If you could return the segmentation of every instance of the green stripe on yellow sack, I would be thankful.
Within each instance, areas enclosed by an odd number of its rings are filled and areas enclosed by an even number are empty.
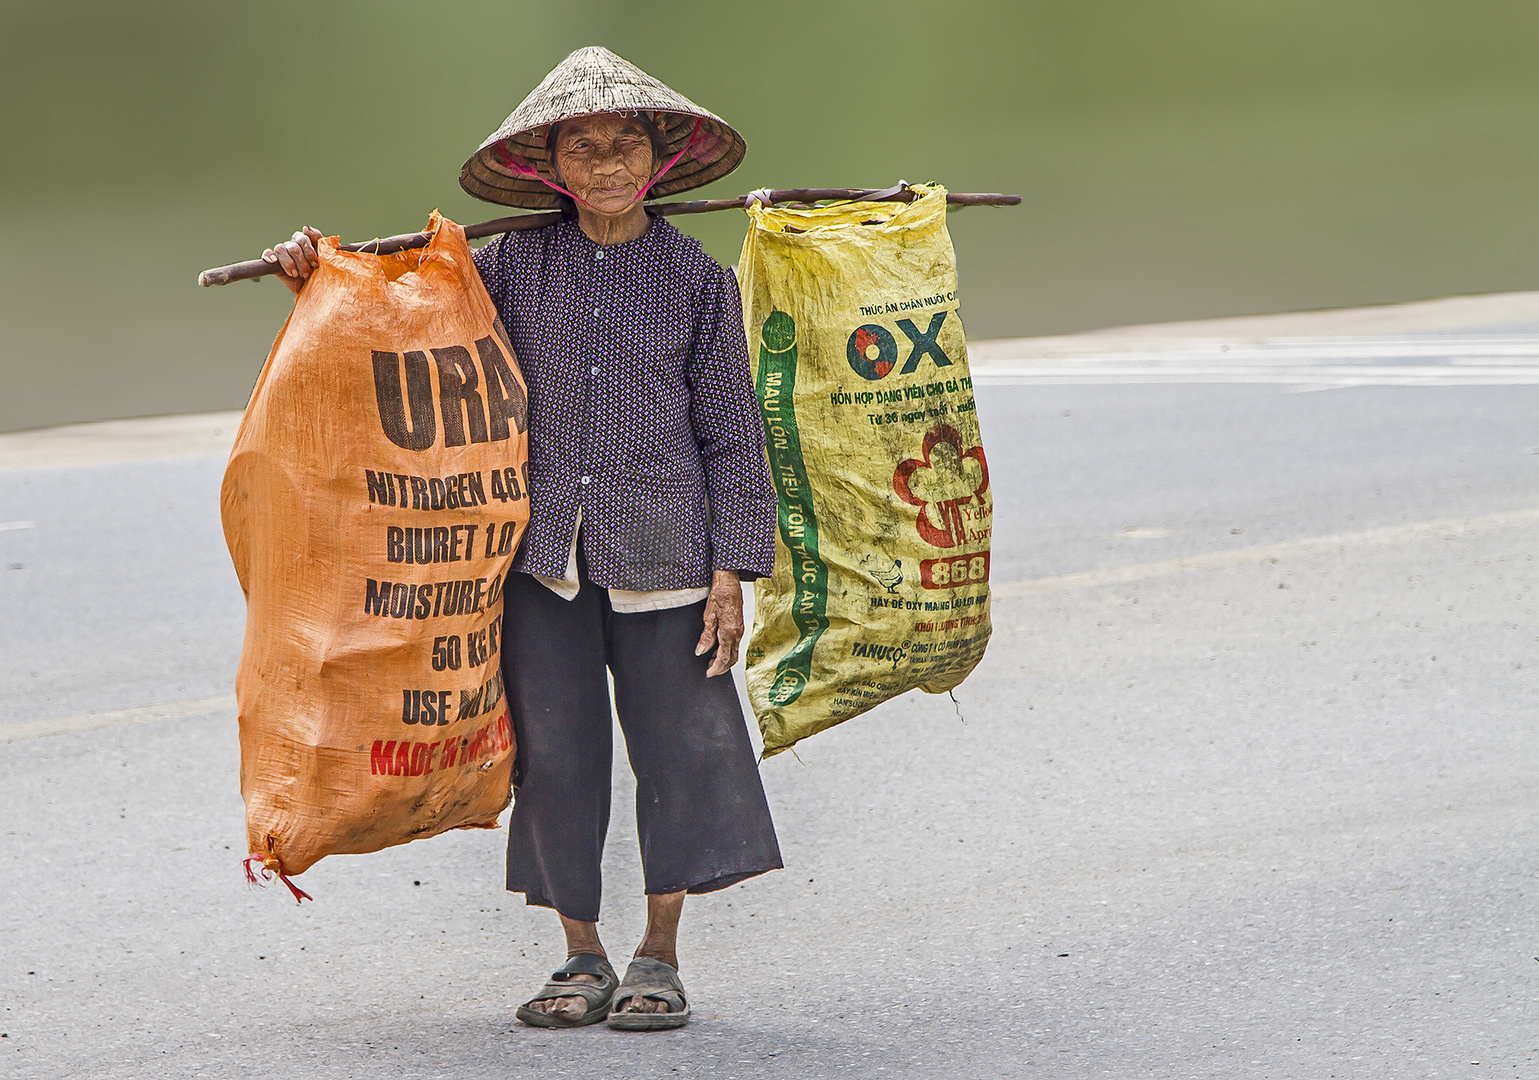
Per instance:
[[[797,361],[795,321],[784,311],[773,311],[763,324],[755,386],[766,430],[769,463],[778,499],[778,533],[781,545],[790,557],[793,594],[789,612],[798,634],[795,644],[777,661],[767,700],[778,708],[797,701],[811,677],[812,650],[828,624],[826,613],[828,570],[819,553],[818,523],[803,457],[795,410]]]

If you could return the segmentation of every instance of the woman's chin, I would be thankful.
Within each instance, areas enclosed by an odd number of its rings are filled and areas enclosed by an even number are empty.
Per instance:
[[[630,209],[635,203],[635,191],[630,189],[625,189],[617,192],[595,193],[586,200],[591,208],[597,212],[606,215],[620,214]]]

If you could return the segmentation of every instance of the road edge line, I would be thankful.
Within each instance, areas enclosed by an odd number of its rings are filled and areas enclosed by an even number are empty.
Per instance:
[[[233,693],[138,707],[81,714],[57,719],[6,725],[0,724],[0,744],[65,734],[70,734],[170,719],[178,719],[236,710],[236,699]]]
[[[1539,524],[1539,507],[1468,517],[1448,518],[1279,542],[1156,561],[1001,584],[991,587],[991,597],[1008,598],[1131,583],[1193,572],[1276,561],[1282,558],[1326,554],[1352,549],[1406,543],[1445,533],[1450,538],[1528,524]]]

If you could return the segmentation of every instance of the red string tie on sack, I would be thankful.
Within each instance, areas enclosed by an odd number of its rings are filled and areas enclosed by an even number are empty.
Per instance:
[[[263,887],[275,877],[285,885],[293,895],[297,903],[301,903],[305,900],[314,900],[311,896],[294,884],[290,878],[277,867],[277,860],[258,854],[251,854],[244,858],[243,863],[248,886]],[[254,861],[259,866],[257,871],[252,870]]]

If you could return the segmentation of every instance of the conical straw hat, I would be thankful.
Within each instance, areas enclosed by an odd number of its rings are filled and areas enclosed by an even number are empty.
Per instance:
[[[683,154],[649,192],[651,198],[698,188],[730,172],[740,164],[746,151],[744,140],[730,125],[603,47],[586,47],[573,52],[541,82],[463,166],[459,182],[469,194],[490,202],[531,209],[546,209],[558,206],[556,192],[528,172],[536,170],[548,179],[552,177],[545,135],[549,124],[598,113],[641,113],[659,125],[667,141],[667,158]]]

